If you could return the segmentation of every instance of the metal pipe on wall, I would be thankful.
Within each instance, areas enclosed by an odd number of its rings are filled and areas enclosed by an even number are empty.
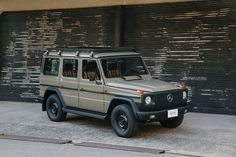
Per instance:
[[[115,47],[120,47],[121,45],[121,33],[122,29],[121,31],[122,27],[122,10],[121,6],[117,6],[119,7],[116,7],[115,20],[115,40],[114,38],[115,43]]]

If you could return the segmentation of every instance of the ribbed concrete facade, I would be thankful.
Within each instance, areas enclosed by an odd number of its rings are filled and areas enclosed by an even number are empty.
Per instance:
[[[149,67],[152,68],[153,75],[163,80],[174,82],[185,82],[189,88],[192,102],[194,106],[194,111],[215,113],[236,114],[236,69],[236,2],[232,0],[223,1],[217,0],[213,2],[209,1],[155,4],[144,5],[122,6],[122,12],[120,36],[122,46],[133,46],[143,55]],[[4,12],[0,17],[1,22],[0,29],[1,40],[0,49],[0,66],[1,70],[0,87],[0,100],[34,101],[38,94],[38,80],[42,48],[57,47],[96,46],[115,46],[116,18],[116,7],[103,7],[101,8],[79,9],[65,9],[42,11],[10,12]]]

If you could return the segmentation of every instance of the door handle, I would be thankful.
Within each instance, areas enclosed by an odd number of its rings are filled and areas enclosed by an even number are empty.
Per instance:
[[[84,88],[80,88],[80,91],[85,91],[85,89]]]

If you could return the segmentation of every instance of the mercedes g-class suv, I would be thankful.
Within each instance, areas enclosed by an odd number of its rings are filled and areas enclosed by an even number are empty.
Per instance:
[[[71,113],[91,117],[102,119],[110,119],[113,130],[118,136],[125,137],[130,137],[135,134],[138,127],[138,122],[146,122],[159,121],[162,126],[169,128],[176,128],[183,122],[184,115],[188,110],[189,106],[187,102],[188,96],[188,91],[183,84],[173,84],[161,81],[152,77],[140,54],[136,53],[132,48],[84,48],[68,49],[64,48],[60,49],[59,48],[46,50],[43,55],[40,79],[40,97],[42,101],[42,110],[47,112],[49,119],[53,121],[60,121],[65,120],[67,113]]]

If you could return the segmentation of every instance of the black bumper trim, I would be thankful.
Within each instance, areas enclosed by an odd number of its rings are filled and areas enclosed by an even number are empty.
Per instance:
[[[146,121],[150,120],[155,121],[160,121],[168,119],[167,114],[168,110],[172,110],[170,109],[164,109],[166,110],[157,111],[145,112],[139,111],[136,113],[138,118],[138,120],[142,121]],[[185,105],[187,106],[172,108],[173,109],[178,109],[178,115],[182,115],[188,112],[189,112],[190,108],[190,105]],[[151,114],[152,115],[155,115],[155,118],[154,119],[150,119]]]
[[[38,97],[37,99],[39,103],[43,103],[43,97]]]

